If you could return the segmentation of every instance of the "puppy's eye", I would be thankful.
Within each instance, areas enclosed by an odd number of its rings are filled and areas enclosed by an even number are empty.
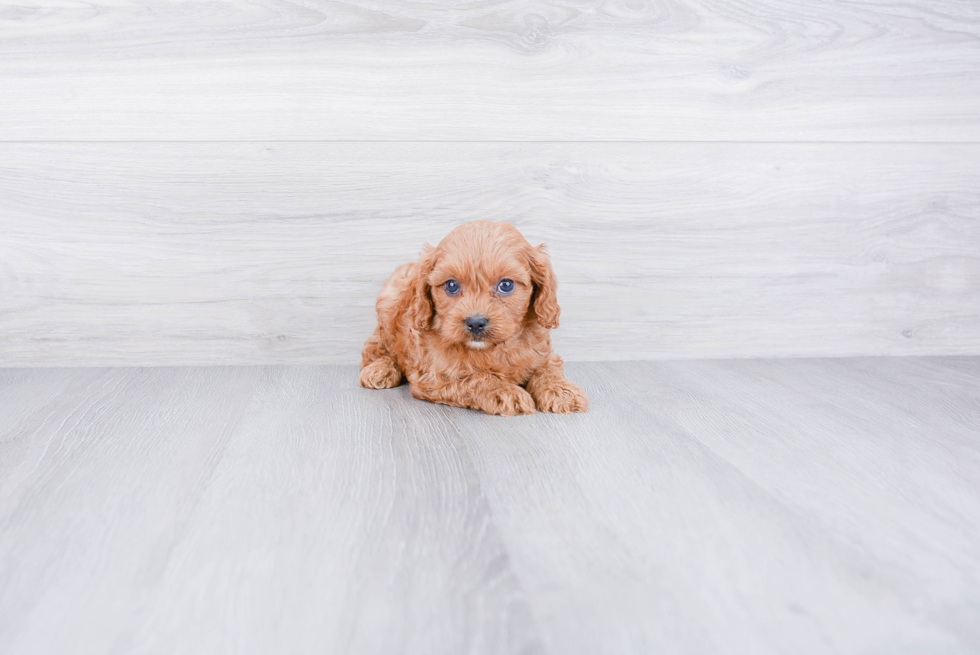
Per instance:
[[[446,282],[444,286],[446,293],[450,295],[454,295],[458,293],[460,289],[459,285],[455,279],[451,279]]]
[[[503,279],[498,283],[497,287],[497,291],[502,294],[505,295],[512,293],[514,291],[515,285],[514,281],[509,279]]]

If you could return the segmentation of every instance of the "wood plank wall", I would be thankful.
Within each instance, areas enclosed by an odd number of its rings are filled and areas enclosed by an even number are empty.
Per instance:
[[[31,0],[0,8],[0,365],[120,365],[354,362],[373,323],[373,298],[388,272],[460,222],[480,218],[511,220],[534,242],[548,242],[559,278],[564,320],[555,341],[568,360],[980,353],[980,4],[953,0],[684,2],[631,0],[533,3],[493,2],[456,6],[376,2],[120,2],[87,5]]]

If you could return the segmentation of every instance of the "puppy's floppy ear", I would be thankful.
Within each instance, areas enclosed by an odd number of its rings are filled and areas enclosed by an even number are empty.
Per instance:
[[[544,243],[535,248],[530,248],[528,257],[531,276],[534,288],[531,305],[538,323],[547,329],[557,328],[559,323],[560,308],[557,302],[557,284]]]
[[[415,270],[415,276],[411,284],[409,305],[407,310],[412,326],[416,329],[421,331],[429,328],[434,314],[434,307],[428,282],[428,278],[434,268],[435,260],[435,248],[426,244],[421,254]]]

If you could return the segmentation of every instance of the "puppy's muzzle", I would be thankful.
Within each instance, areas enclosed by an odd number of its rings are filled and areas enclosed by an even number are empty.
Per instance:
[[[486,331],[489,321],[485,316],[479,315],[473,315],[465,319],[465,324],[468,331],[475,336],[481,336]]]

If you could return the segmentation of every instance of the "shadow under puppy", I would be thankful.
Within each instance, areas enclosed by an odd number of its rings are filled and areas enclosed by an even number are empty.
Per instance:
[[[565,413],[586,411],[589,402],[580,388],[564,378],[562,361],[551,349],[549,330],[557,327],[560,310],[556,296],[557,284],[544,246],[532,247],[515,227],[504,222],[476,221],[458,226],[434,248],[426,245],[418,262],[400,265],[385,283],[377,300],[378,326],[362,351],[360,386],[377,389],[396,387],[406,377],[415,398],[509,416],[539,411]]]

